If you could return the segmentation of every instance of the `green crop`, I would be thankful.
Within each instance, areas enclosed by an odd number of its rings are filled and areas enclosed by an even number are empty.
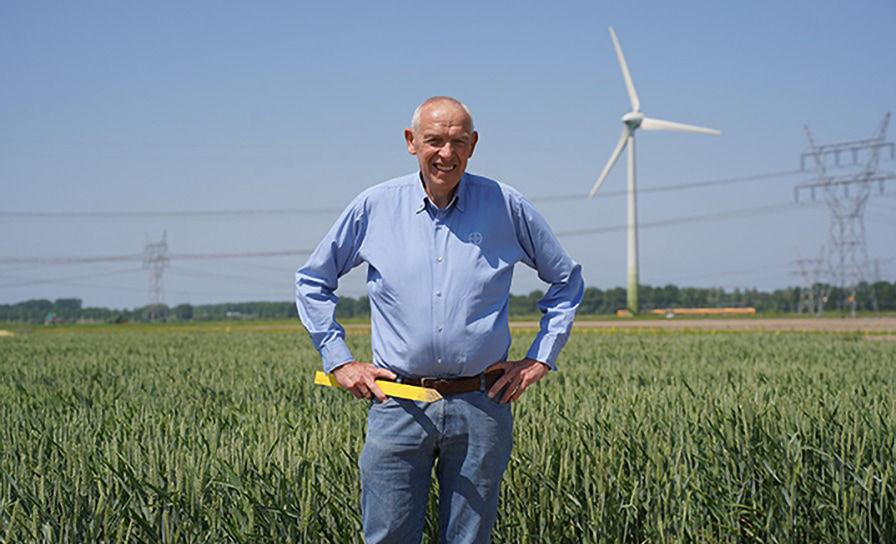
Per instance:
[[[530,389],[515,407],[515,447],[502,490],[495,542],[895,542],[896,530],[896,342],[869,342],[855,335],[576,332],[563,353],[560,370]],[[0,542],[360,542],[357,458],[364,439],[366,405],[344,392],[311,384],[320,361],[303,333],[208,330],[154,332],[151,327],[124,333],[110,327],[63,334],[26,333],[0,339]],[[369,340],[361,332],[348,338],[358,358],[370,357]],[[514,356],[523,355],[531,334],[515,334]],[[432,510],[426,523],[426,541],[435,542],[437,524]]]

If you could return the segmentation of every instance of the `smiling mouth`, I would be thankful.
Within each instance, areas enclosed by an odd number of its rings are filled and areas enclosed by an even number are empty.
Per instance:
[[[454,170],[457,166],[456,164],[451,165],[447,165],[433,164],[433,167],[437,170],[441,172],[450,172]]]

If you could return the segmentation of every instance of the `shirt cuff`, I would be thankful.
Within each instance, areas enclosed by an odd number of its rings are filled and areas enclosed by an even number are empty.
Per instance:
[[[321,347],[320,352],[323,361],[324,371],[328,374],[340,366],[345,364],[354,360],[354,359],[348,347],[342,338],[336,338],[327,344]]]
[[[552,370],[557,371],[556,360],[560,351],[565,343],[565,338],[560,338],[555,335],[548,335],[540,332],[536,337],[528,351],[526,357],[543,363],[549,366]]]

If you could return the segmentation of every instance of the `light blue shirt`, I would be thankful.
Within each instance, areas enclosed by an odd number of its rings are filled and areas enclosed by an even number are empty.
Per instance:
[[[450,204],[441,210],[426,195],[418,172],[374,186],[358,195],[341,215],[302,268],[296,272],[296,302],[300,318],[321,355],[326,373],[354,359],[344,340],[344,330],[335,320],[337,279],[362,263],[368,264],[367,283],[371,313],[373,364],[405,377],[449,377],[477,375],[493,363],[506,359],[511,343],[508,321],[508,301],[514,265],[520,261],[537,270],[539,278],[551,285],[537,305],[542,313],[540,329],[526,356],[555,368],[558,354],[568,338],[584,287],[580,266],[564,251],[541,214],[515,189],[484,177],[465,173]]]

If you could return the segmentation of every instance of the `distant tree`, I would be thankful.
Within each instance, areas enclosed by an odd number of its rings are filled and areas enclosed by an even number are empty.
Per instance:
[[[340,297],[336,307],[336,318],[353,317],[356,315],[356,300],[350,297]]]
[[[54,305],[54,309],[58,311],[76,311],[81,309],[82,305],[82,300],[78,298],[60,298],[55,301]]]
[[[705,307],[707,302],[707,290],[705,289],[691,288],[689,287],[681,289],[681,296],[680,305],[687,307]]]
[[[527,306],[526,304],[527,312],[525,313],[539,313],[540,311],[538,308],[538,302],[543,298],[545,293],[541,290],[533,290],[527,297]]]
[[[173,308],[173,312],[175,316],[178,320],[187,321],[192,320],[194,312],[193,306],[187,303],[178,305]]]
[[[27,300],[16,305],[25,310],[32,310],[40,312],[46,312],[51,310],[55,307],[51,301],[44,299],[33,299],[31,300]]]
[[[528,297],[521,295],[515,295],[511,294],[508,300],[508,311],[509,315],[523,315],[529,313],[529,301]]]
[[[616,312],[618,310],[627,308],[627,290],[621,287],[617,287],[604,291],[604,299],[605,301],[601,313],[611,314]]]
[[[142,308],[140,319],[143,321],[164,321],[168,318],[170,311],[167,305],[163,304],[158,304],[154,305],[148,305]]]
[[[594,314],[603,313],[603,293],[599,288],[593,287],[589,287],[584,290],[582,302],[579,308],[579,312],[583,314]]]
[[[368,296],[362,296],[357,299],[356,305],[356,315],[361,316],[370,316],[370,304]]]
[[[878,306],[881,311],[892,311],[896,310],[896,283],[891,283],[884,281],[880,281],[872,284],[872,288],[876,296],[878,302]]]
[[[32,299],[13,304],[0,304],[0,321],[43,323],[48,314],[53,313],[54,322],[91,321],[104,321],[111,322],[165,320],[171,317],[181,320],[222,320],[235,317],[242,318],[283,319],[297,317],[295,302],[248,302],[199,305],[182,304],[170,309],[165,305],[141,307],[130,310],[113,310],[105,308],[83,307],[80,298],[61,298],[54,302],[44,299]],[[679,287],[669,284],[662,287],[640,285],[640,298],[643,309],[659,308],[733,306],[753,306],[760,312],[797,312],[801,288],[791,287],[768,292],[755,289],[736,289]],[[619,287],[603,290],[596,287],[587,287],[579,311],[580,315],[609,314],[626,307],[626,289]],[[879,281],[871,285],[860,286],[859,310],[872,311],[873,306],[867,294],[873,290],[879,311],[896,311],[896,282]],[[337,309],[337,318],[370,317],[370,301],[365,295],[356,299],[341,296]],[[538,312],[537,303],[544,294],[540,289],[524,295],[510,295],[508,312],[512,315],[530,315]],[[844,291],[840,288],[819,284],[818,291],[828,293],[824,308],[829,311],[846,311]]]
[[[676,285],[668,284],[661,289],[661,305],[664,309],[678,304],[679,296],[679,289]]]

